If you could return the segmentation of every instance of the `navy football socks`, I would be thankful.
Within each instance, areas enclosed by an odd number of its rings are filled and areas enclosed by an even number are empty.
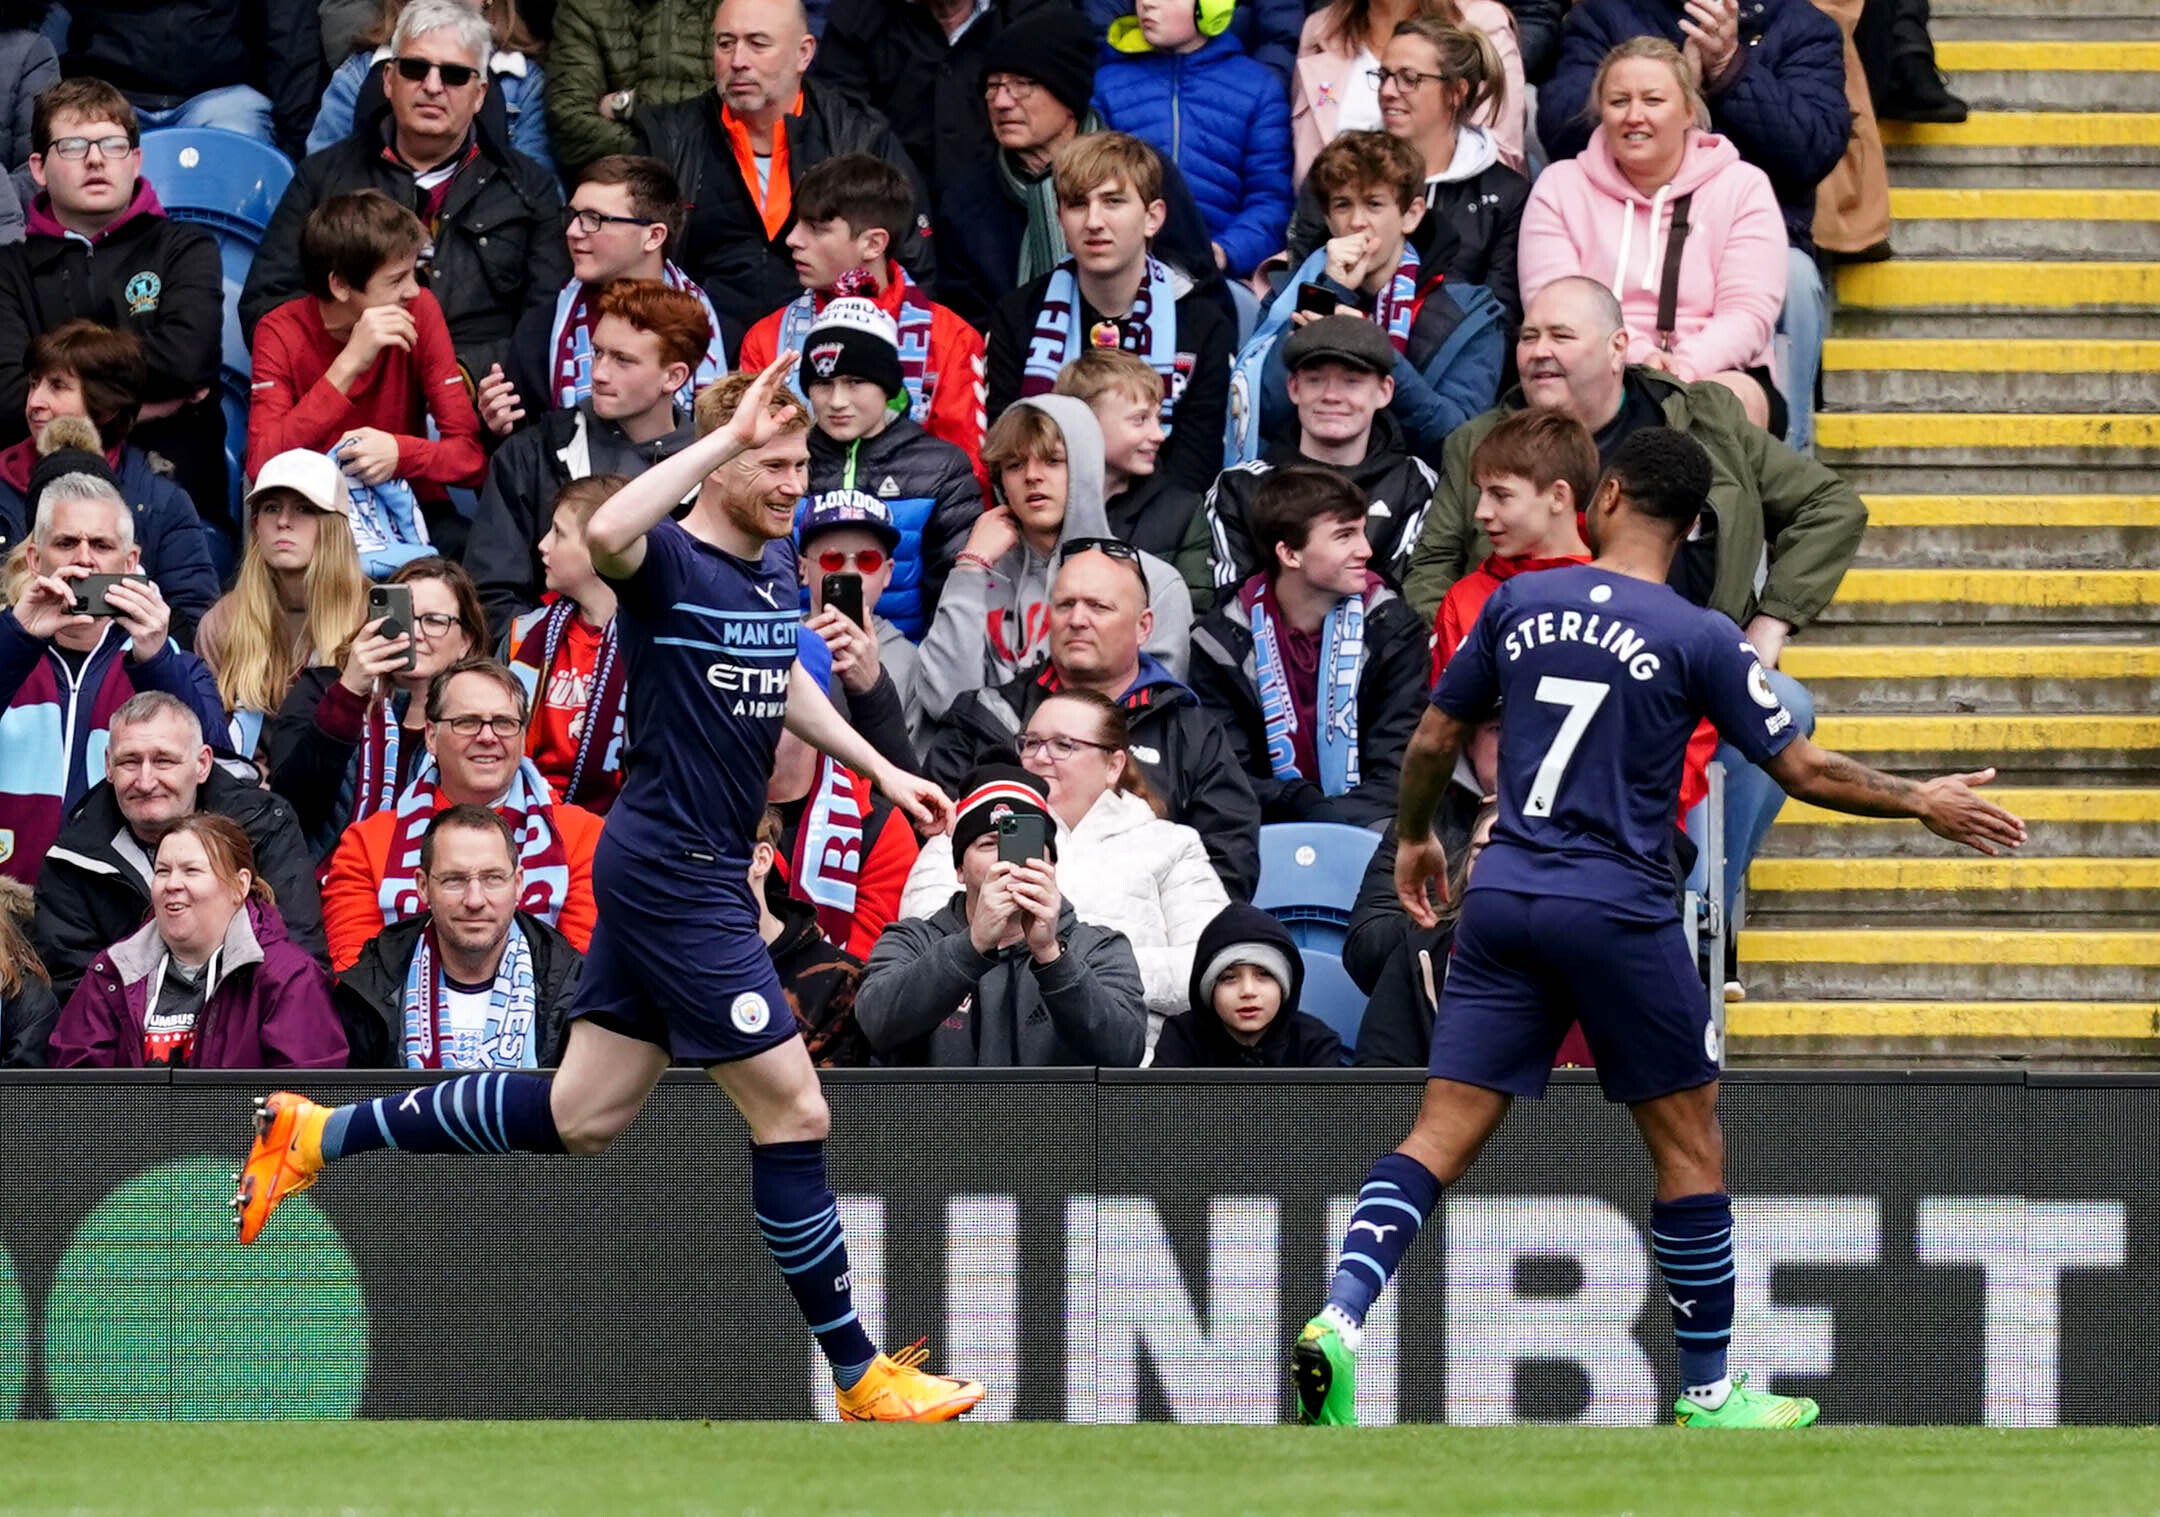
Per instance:
[[[868,1369],[879,1352],[860,1323],[852,1303],[850,1274],[843,1227],[826,1178],[823,1141],[806,1140],[751,1145],[752,1204],[759,1229],[792,1295],[831,1366],[840,1389],[850,1389]]]
[[[559,1154],[565,1152],[550,1109],[551,1080],[530,1074],[486,1072],[339,1108],[330,1115],[323,1132],[322,1151],[326,1161],[386,1148],[416,1153],[502,1154],[512,1152]]]
[[[1732,1243],[1732,1214],[1730,1196],[1720,1191],[1653,1203],[1651,1224],[1653,1248],[1672,1311],[1682,1387],[1688,1390],[1720,1386],[1727,1374],[1726,1361],[1734,1313],[1736,1271]]]
[[[1359,1326],[1441,1197],[1442,1183],[1420,1163],[1400,1153],[1386,1154],[1373,1165],[1345,1233],[1328,1300],[1327,1311],[1354,1329]]]

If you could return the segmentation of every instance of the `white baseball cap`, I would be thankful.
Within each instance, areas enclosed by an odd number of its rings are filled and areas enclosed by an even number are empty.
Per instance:
[[[253,511],[267,492],[279,489],[294,491],[320,513],[350,514],[346,478],[334,460],[324,453],[306,449],[292,449],[274,456],[264,464],[245,500],[246,508]]]

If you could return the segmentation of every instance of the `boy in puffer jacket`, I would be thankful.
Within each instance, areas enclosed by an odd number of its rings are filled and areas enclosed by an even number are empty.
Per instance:
[[[968,454],[931,434],[909,417],[895,322],[871,300],[851,297],[829,302],[802,341],[801,381],[817,422],[809,438],[811,499],[838,491],[858,491],[883,503],[898,534],[890,583],[872,609],[912,640],[920,641],[931,621],[937,594],[968,524],[983,511],[983,498]]]
[[[1107,44],[1119,57],[1100,66],[1096,81],[1096,109],[1108,125],[1149,142],[1184,173],[1208,225],[1218,265],[1241,278],[1282,247],[1292,208],[1293,168],[1287,95],[1281,75],[1248,56],[1242,43],[1229,31],[1235,0],[1139,0],[1134,12],[1111,24]]]
[[[1337,312],[1365,314],[1388,335],[1398,354],[1390,409],[1413,453],[1435,464],[1452,430],[1493,405],[1503,369],[1509,324],[1505,308],[1485,286],[1450,281],[1425,269],[1409,237],[1422,217],[1426,166],[1414,146],[1380,131],[1339,135],[1316,159],[1310,176],[1327,216],[1330,240],[1306,259],[1271,305],[1237,361],[1232,384],[1230,462],[1258,455],[1268,441],[1296,435],[1297,421],[1289,395],[1281,342],[1291,328],[1316,318],[1301,309],[1303,286],[1315,285],[1335,299]]]

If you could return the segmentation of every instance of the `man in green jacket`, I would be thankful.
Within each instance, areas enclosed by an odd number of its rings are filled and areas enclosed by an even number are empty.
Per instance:
[[[1491,550],[1473,517],[1479,491],[1470,479],[1470,458],[1479,441],[1505,414],[1533,405],[1563,410],[1590,429],[1602,463],[1639,427],[1660,425],[1690,434],[1709,452],[1714,473],[1706,511],[1675,558],[1669,583],[1686,598],[1724,613],[1742,626],[1776,692],[1803,731],[1813,731],[1813,704],[1805,688],[1776,668],[1787,637],[1812,622],[1831,601],[1866,529],[1866,508],[1852,487],[1814,459],[1798,454],[1747,421],[1732,393],[1713,383],[1686,383],[1657,368],[1626,364],[1628,338],[1619,305],[1605,285],[1573,276],[1547,286],[1527,305],[1517,347],[1520,387],[1452,433],[1444,448],[1440,481],[1406,573],[1403,595],[1429,624],[1445,592]],[[1785,797],[1774,781],[1727,745],[1715,757],[1726,769],[1727,907]],[[1707,862],[1699,860],[1689,888],[1701,889]],[[1687,831],[1699,839],[1702,827],[1692,814]]]
[[[712,23],[716,0],[562,0],[555,14],[553,40],[547,56],[546,109],[554,152],[572,183],[581,169],[603,156],[637,152],[630,124],[632,110],[693,98],[713,86]]]

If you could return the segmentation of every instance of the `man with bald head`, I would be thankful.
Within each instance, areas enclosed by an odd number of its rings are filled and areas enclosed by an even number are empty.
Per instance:
[[[1471,452],[1502,416],[1526,406],[1555,407],[1577,418],[1593,435],[1601,464],[1608,464],[1624,438],[1645,427],[1668,427],[1691,435],[1710,456],[1714,479],[1701,516],[1673,558],[1668,582],[1684,599],[1722,612],[1743,627],[1777,694],[1803,733],[1813,729],[1813,705],[1806,689],[1776,668],[1787,636],[1810,623],[1832,599],[1864,532],[1867,510],[1852,487],[1814,459],[1795,452],[1747,420],[1733,394],[1712,382],[1686,383],[1664,372],[1625,364],[1628,335],[1610,289],[1577,275],[1547,285],[1527,305],[1516,348],[1520,384],[1493,409],[1458,428],[1444,448],[1442,476],[1405,578],[1404,596],[1429,622],[1448,589],[1492,549],[1473,517],[1479,491],[1470,476]],[[1716,754],[1726,769],[1727,878],[1733,891],[1785,798],[1769,775],[1726,744]]]
[[[1085,689],[1123,706],[1130,729],[1130,751],[1169,818],[1198,830],[1219,876],[1233,899],[1249,899],[1258,880],[1260,807],[1225,731],[1188,688],[1142,648],[1154,621],[1139,558],[1126,544],[1108,539],[1078,539],[1066,545],[1050,593],[1048,662],[999,687],[970,691],[955,701],[931,746],[923,769],[926,777],[953,789],[981,764],[1016,762],[1015,740],[1039,704],[1059,690]]]
[[[929,285],[934,274],[927,242],[929,198],[903,144],[883,115],[807,74],[818,47],[800,0],[721,0],[712,22],[713,89],[690,100],[635,109],[631,124],[642,151],[665,162],[674,174],[691,209],[678,262],[703,286],[721,316],[731,352],[752,324],[793,300],[801,291],[787,237],[793,225],[793,189],[807,170],[830,158],[849,153],[872,153],[908,173],[916,198],[916,223],[893,251],[919,283]]]

